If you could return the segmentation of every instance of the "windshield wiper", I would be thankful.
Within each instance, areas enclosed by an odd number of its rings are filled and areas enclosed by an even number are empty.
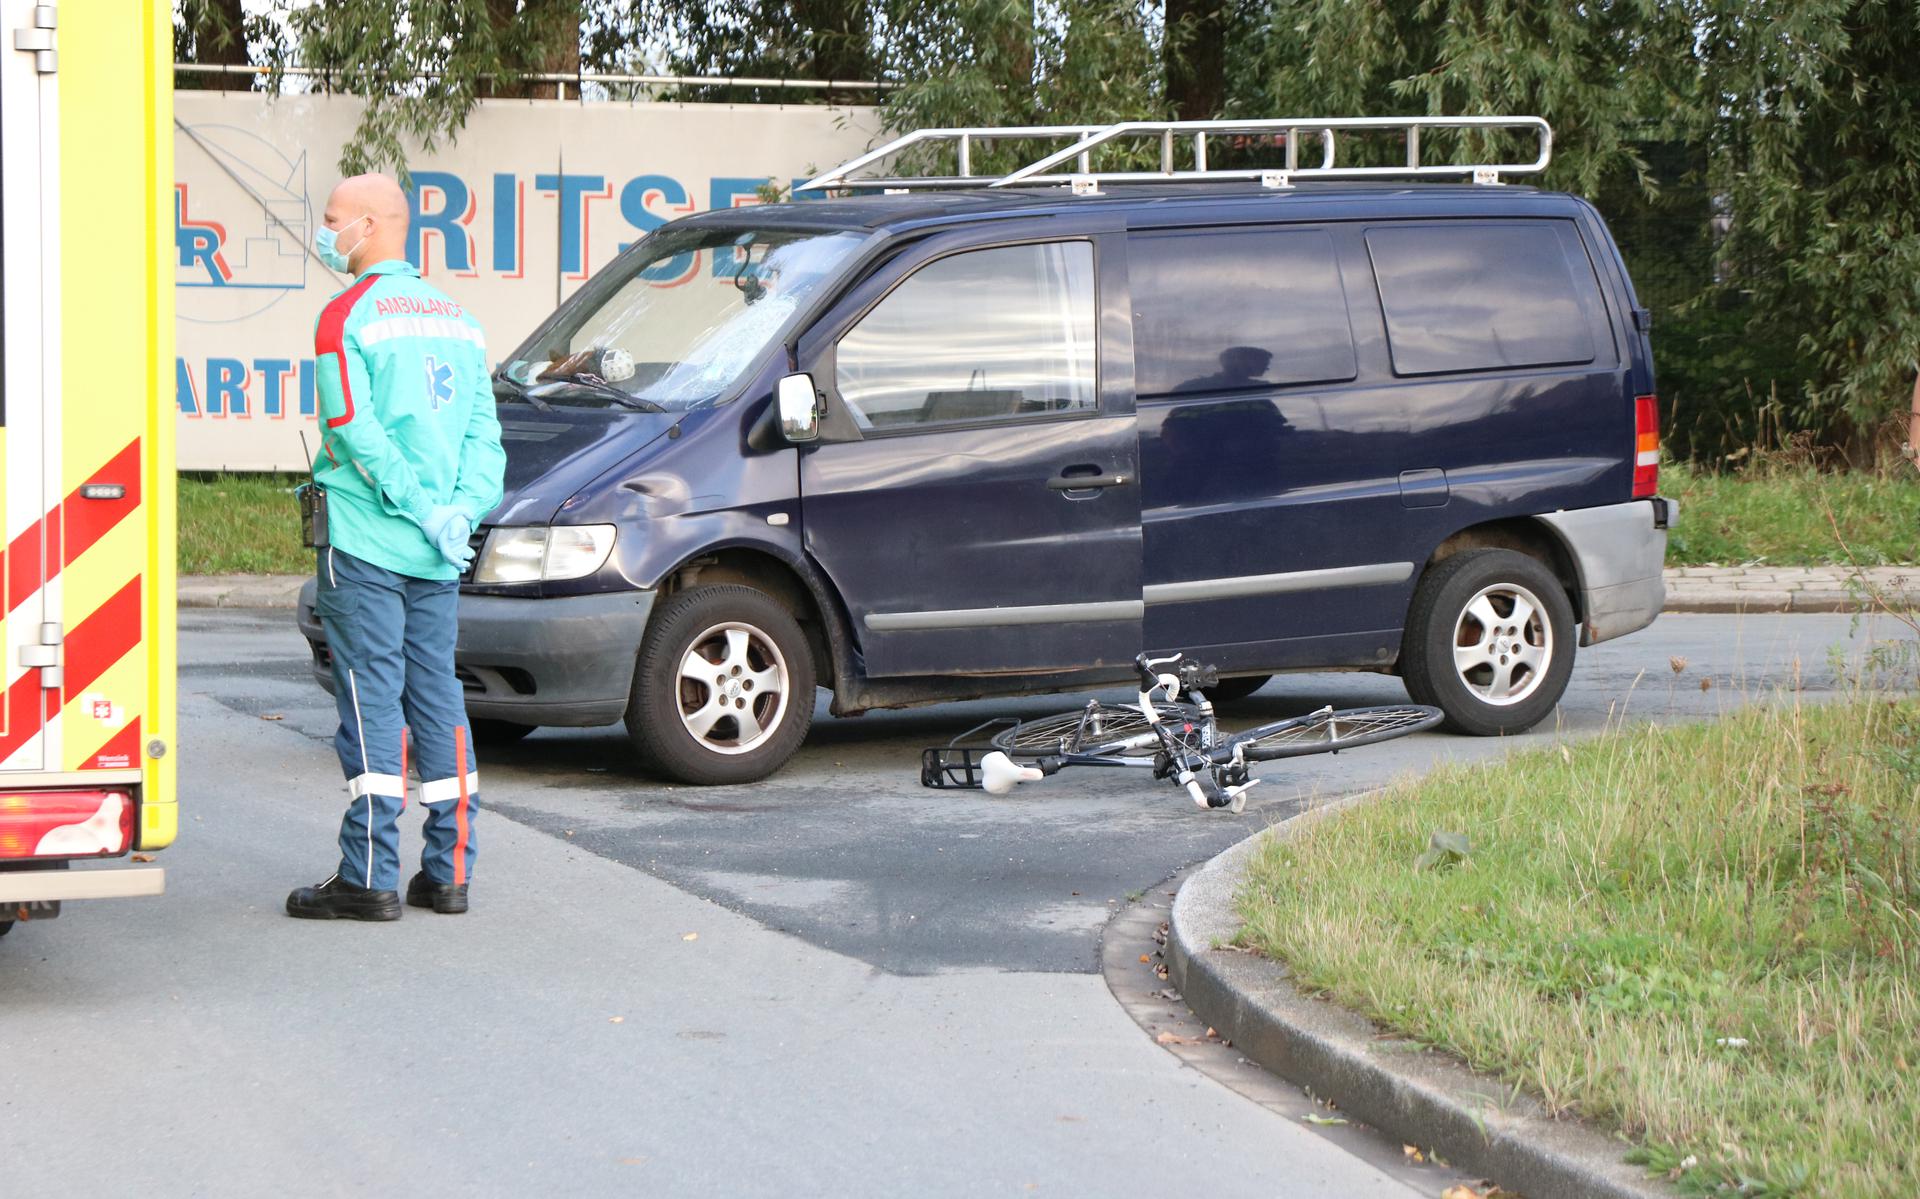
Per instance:
[[[665,412],[664,407],[636,396],[595,376],[585,374],[571,375],[543,375],[537,376],[537,381],[553,383],[579,388],[633,410],[648,412]]]
[[[553,407],[544,400],[530,392],[526,386],[514,380],[503,373],[497,373],[491,376],[496,392],[503,384],[515,399],[523,400],[540,411],[551,412]]]

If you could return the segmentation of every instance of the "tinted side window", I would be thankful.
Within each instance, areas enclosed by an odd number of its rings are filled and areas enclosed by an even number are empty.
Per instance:
[[[841,395],[862,427],[878,429],[1042,416],[1096,407],[1095,294],[1092,246],[1084,241],[1004,247],[963,253],[933,261],[899,285],[840,340],[836,356],[836,382]]]
[[[1597,356],[1588,305],[1597,303],[1591,269],[1584,267],[1579,291],[1558,231],[1548,222],[1503,225],[1424,225],[1367,231],[1366,241],[1380,291],[1395,374],[1410,375],[1591,363]]]
[[[1129,271],[1135,311],[1136,391],[1142,397],[1190,392],[1224,392],[1303,383],[1345,381],[1356,377],[1355,356],[1345,297],[1329,235],[1314,229],[1210,230],[1132,235],[1129,240]]]

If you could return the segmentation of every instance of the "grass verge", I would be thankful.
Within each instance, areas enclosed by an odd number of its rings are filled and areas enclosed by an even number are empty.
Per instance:
[[[1815,707],[1791,703],[1744,711],[1717,724],[1621,731],[1581,744],[1519,754],[1498,765],[1447,768],[1261,851],[1241,897],[1246,942],[1287,963],[1301,984],[1533,1092],[1558,1111],[1584,1115],[1621,1131],[1638,1146],[1634,1157],[1695,1193],[1857,1198],[1920,1192],[1920,705],[1868,697]]]
[[[1682,465],[1662,466],[1661,492],[1680,501],[1680,520],[1668,539],[1667,566],[1758,563],[1788,566],[1808,566],[1845,562],[1826,513],[1831,512],[1860,567],[1920,562],[1920,475],[1903,465],[1904,471],[1887,474],[1870,472],[1826,473],[1807,466],[1762,466],[1737,474],[1713,474]]]
[[[312,550],[301,547],[298,508],[291,490],[306,476],[254,474],[244,475],[212,475],[182,474],[178,481],[178,570],[184,574],[264,573],[307,573],[313,569]]]

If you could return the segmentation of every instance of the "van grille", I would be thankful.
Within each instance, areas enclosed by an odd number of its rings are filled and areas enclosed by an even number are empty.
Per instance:
[[[465,692],[486,694],[531,696],[537,693],[537,684],[529,671],[516,667],[505,667],[456,665],[454,673]]]

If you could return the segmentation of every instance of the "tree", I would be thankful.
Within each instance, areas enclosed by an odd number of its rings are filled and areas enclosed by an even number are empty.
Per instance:
[[[249,66],[249,24],[240,0],[180,0],[174,18],[174,61],[212,65]],[[254,83],[251,76],[223,73],[177,72],[174,87],[181,90],[249,90]]]
[[[1233,14],[1226,0],[1165,0],[1162,56],[1168,107],[1175,119],[1198,120],[1216,118],[1225,111],[1227,92],[1227,40]]]
[[[498,52],[508,68],[498,76],[483,81],[478,94],[485,97],[524,98],[559,98],[561,86],[559,82],[518,79],[518,74],[580,74],[582,62],[581,47],[582,10],[580,0],[487,0],[488,18]]]
[[[1709,179],[1730,217],[1720,256],[1722,282],[1707,299],[1733,306],[1744,318],[1741,331],[1749,344],[1787,346],[1799,351],[1786,371],[1761,382],[1760,394],[1780,390],[1788,428],[1804,429],[1859,463],[1872,456],[1874,436],[1908,397],[1920,351],[1920,124],[1920,7],[1914,0],[1769,0],[1741,5],[1727,1],[1698,6],[1704,71],[1701,101],[1691,112],[1694,136],[1710,148]]]
[[[1056,0],[1042,16],[1028,0],[912,0],[889,5],[882,44],[883,77],[895,85],[885,96],[884,119],[890,128],[1103,124],[1122,118],[1154,118],[1165,111],[1157,56],[1139,5],[1122,0]],[[974,155],[975,174],[1009,169],[1062,145],[1057,142],[1000,142],[979,148]],[[951,172],[951,156],[938,163],[905,162],[909,168]]]
[[[1677,5],[1658,0],[1604,0],[1580,5],[1488,3],[1484,0],[1389,0],[1385,3],[1349,4],[1341,0],[1309,0],[1275,5],[1269,48],[1269,96],[1279,108],[1313,114],[1414,115],[1536,114],[1546,116],[1555,130],[1555,152],[1544,183],[1589,195],[1620,175],[1651,183],[1639,144],[1666,127],[1674,95],[1689,87],[1690,56],[1669,52],[1685,42],[1686,18]],[[1523,148],[1512,142],[1439,137],[1422,146],[1437,162],[1453,151],[1500,157]],[[1385,162],[1404,161],[1403,149],[1375,148]]]
[[[675,74],[801,79],[825,81],[870,81],[875,73],[875,4],[859,0],[650,0],[625,18],[597,21],[589,38],[594,56],[603,61],[645,67],[648,51],[664,47],[665,53],[658,67]],[[809,93],[738,86],[700,86],[687,89],[688,97],[722,102],[871,101],[872,95],[851,89]]]
[[[405,177],[410,144],[431,152],[443,138],[455,137],[478,99],[484,96],[526,97],[556,94],[556,85],[528,80],[529,75],[577,70],[580,64],[581,0],[276,0],[275,14],[285,22],[271,26],[268,53],[278,86],[283,67],[296,64],[321,70],[326,87],[362,97],[366,102],[354,137],[343,147],[339,167],[347,175],[387,167]]]

